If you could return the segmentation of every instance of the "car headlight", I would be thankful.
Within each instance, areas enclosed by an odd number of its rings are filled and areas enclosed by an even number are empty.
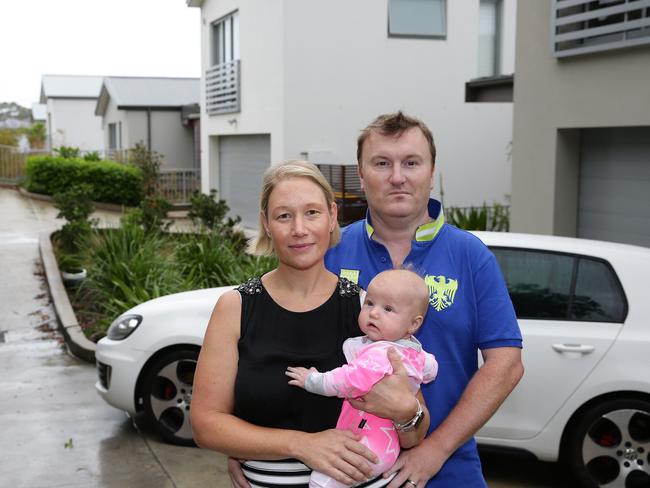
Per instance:
[[[107,331],[107,337],[112,340],[122,340],[129,336],[139,325],[142,321],[143,317],[139,315],[131,314],[118,317],[110,326]]]

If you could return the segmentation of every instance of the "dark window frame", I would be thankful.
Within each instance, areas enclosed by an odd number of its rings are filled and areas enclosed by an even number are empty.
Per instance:
[[[573,265],[566,316],[562,318],[558,317],[553,318],[520,316],[517,313],[517,319],[528,320],[546,320],[574,322],[584,322],[605,323],[622,324],[626,321],[629,311],[629,303],[623,286],[614,268],[608,260],[602,258],[584,254],[574,253],[544,249],[512,246],[488,246],[491,252],[497,250],[527,252],[531,252],[543,254],[550,254],[569,257],[573,259]],[[571,318],[571,312],[575,296],[575,291],[578,275],[578,269],[580,260],[587,260],[603,264],[608,270],[613,278],[614,285],[623,301],[622,311],[620,320],[583,320]]]

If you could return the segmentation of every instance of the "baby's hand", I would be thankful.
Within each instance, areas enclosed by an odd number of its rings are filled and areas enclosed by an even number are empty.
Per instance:
[[[297,387],[305,388],[305,382],[308,375],[313,372],[318,372],[316,368],[312,367],[308,369],[301,367],[288,367],[285,374],[291,378],[292,378],[289,382],[290,385],[299,386]]]

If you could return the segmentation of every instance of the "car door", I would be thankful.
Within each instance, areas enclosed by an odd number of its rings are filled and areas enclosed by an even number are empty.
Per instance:
[[[605,355],[620,331],[627,307],[619,282],[609,264],[602,260],[584,256],[537,250],[509,248],[493,248],[505,278],[518,318],[524,341],[522,355],[526,372],[520,383],[478,435],[483,438],[528,439],[538,434]]]

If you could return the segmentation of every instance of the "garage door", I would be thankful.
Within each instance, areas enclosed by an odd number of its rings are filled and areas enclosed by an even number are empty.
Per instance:
[[[267,133],[260,135],[224,136],[219,137],[220,195],[228,204],[231,210],[230,215],[239,215],[242,219],[242,223],[248,227],[257,228],[259,220],[259,197],[263,172],[270,166],[270,137]]]
[[[578,225],[578,237],[588,238],[650,246],[650,127],[636,127],[634,128],[619,128],[587,129],[582,131]]]

